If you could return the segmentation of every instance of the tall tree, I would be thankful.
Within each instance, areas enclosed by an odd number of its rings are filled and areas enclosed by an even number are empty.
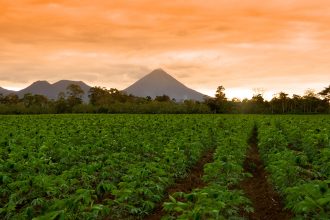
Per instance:
[[[298,95],[294,94],[293,95],[291,101],[291,112],[294,113],[302,112],[303,111],[302,108],[303,104],[302,101],[302,97]]]
[[[217,91],[216,89],[215,100],[217,108],[217,112],[219,113],[223,113],[227,112],[228,103],[227,100],[225,92],[225,88],[221,85],[222,86],[218,86]]]
[[[254,94],[249,103],[251,105],[250,109],[251,113],[257,113],[259,114],[264,113],[268,110],[266,110],[265,101],[262,94],[260,93],[256,94]]]
[[[318,94],[322,96],[327,103],[328,112],[330,112],[330,84],[329,86],[325,88],[320,92]]]
[[[312,113],[315,108],[315,102],[317,102],[317,95],[316,95],[314,90],[309,89],[305,91],[305,95],[303,97],[305,101],[307,108],[308,109],[306,109],[308,113]]]
[[[322,97],[328,101],[330,101],[330,84],[329,86],[325,88],[320,92],[318,94],[322,96]]]
[[[205,104],[209,107],[212,112],[217,113],[225,113],[228,106],[228,104],[226,96],[224,90],[225,92],[225,88],[221,85],[222,86],[218,86],[215,94],[215,98],[207,97],[204,98],[204,100]]]
[[[263,94],[255,94],[255,96],[254,94],[251,100],[251,101],[255,103],[262,104],[264,103],[264,99],[262,95]]]
[[[68,103],[71,107],[82,103],[82,98],[84,94],[84,92],[82,88],[79,85],[75,84],[71,84],[66,88],[68,97],[67,99]]]
[[[227,101],[227,99],[224,90],[225,92],[225,88],[221,85],[222,86],[218,86],[218,88],[217,88],[215,96],[217,100],[218,101],[222,102]]]
[[[281,92],[278,94],[278,98],[281,104],[282,109],[282,113],[285,113],[287,110],[287,105],[289,98],[288,99],[288,94],[284,93],[286,92]]]
[[[104,105],[108,103],[109,103],[110,97],[110,91],[105,88],[97,87],[93,87],[89,90],[89,94],[88,96],[90,100],[90,103],[93,105],[99,106],[100,105]]]

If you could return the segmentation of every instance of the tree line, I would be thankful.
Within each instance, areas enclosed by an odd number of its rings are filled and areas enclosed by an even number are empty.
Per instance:
[[[225,93],[225,89],[223,86],[219,86],[216,91],[215,98],[210,98],[205,100],[205,102],[209,107],[212,112],[217,113],[238,113],[261,114],[326,114],[330,113],[330,85],[318,93],[312,90],[306,90],[304,95],[302,96],[294,94],[291,98],[287,93],[283,92],[274,95],[270,101],[265,100],[262,93],[255,93],[251,99],[247,99],[240,100],[236,98],[229,100],[226,97]]]
[[[72,84],[67,87],[65,92],[59,93],[56,100],[49,99],[45,96],[37,94],[32,94],[28,93],[21,97],[14,93],[5,95],[0,94],[0,114],[50,114],[73,113],[148,113],[152,114],[165,113],[225,113],[248,114],[326,114],[330,113],[330,85],[317,93],[312,90],[307,90],[303,96],[295,95],[291,97],[285,92],[281,92],[277,94],[269,101],[265,100],[262,93],[255,93],[251,99],[245,99],[241,100],[234,98],[230,100],[226,97],[224,86],[219,86],[216,91],[215,97],[205,97],[203,101],[186,100],[182,102],[178,102],[166,95],[158,96],[154,98],[149,97],[137,97],[118,90],[114,88],[109,89],[98,87],[91,88],[88,93],[89,101],[84,103],[83,98],[84,92],[79,85]]]

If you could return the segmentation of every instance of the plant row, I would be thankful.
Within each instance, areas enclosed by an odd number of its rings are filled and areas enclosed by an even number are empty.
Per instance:
[[[241,216],[242,211],[247,212],[254,212],[249,199],[245,197],[243,191],[237,189],[237,184],[245,178],[248,174],[243,172],[243,164],[248,144],[247,143],[248,138],[252,129],[253,120],[248,120],[244,121],[231,118],[231,123],[226,124],[223,129],[223,133],[219,132],[216,139],[217,143],[217,147],[214,156],[214,161],[205,165],[203,179],[206,185],[204,188],[195,189],[190,193],[177,192],[169,196],[169,201],[164,203],[163,207],[167,214],[163,219],[243,219]]]
[[[0,125],[2,133],[0,135],[0,219],[55,219],[59,218],[72,219],[91,219],[107,217],[116,218],[142,217],[148,214],[163,197],[166,188],[174,182],[176,178],[186,175],[190,168],[213,143],[213,138],[215,131],[215,123],[223,118],[199,116],[175,115],[160,116],[136,115],[67,115],[55,116],[2,116]]]
[[[295,219],[328,219],[330,215],[330,192],[329,188],[330,180],[330,141],[329,143],[330,132],[329,119],[320,117],[315,118],[309,117],[287,117],[267,118],[260,120],[259,127],[259,146],[262,158],[266,164],[266,168],[270,174],[270,178],[275,187],[281,194],[284,199],[287,209],[290,209],[295,215]]]

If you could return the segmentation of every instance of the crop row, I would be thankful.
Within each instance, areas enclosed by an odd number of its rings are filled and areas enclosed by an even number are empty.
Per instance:
[[[68,219],[93,219],[108,216],[115,218],[141,217],[148,214],[163,197],[165,189],[174,182],[176,178],[186,175],[190,168],[200,157],[204,151],[213,146],[215,131],[222,118],[190,116],[140,116],[120,115],[110,116],[76,115],[72,116],[5,116],[1,117],[0,152],[0,219],[7,219],[17,218],[22,219],[54,219],[61,217]]]
[[[286,117],[260,120],[259,127],[259,146],[262,157],[270,174],[270,178],[275,187],[281,194],[285,200],[286,208],[292,211],[297,219],[328,219],[330,215],[330,192],[329,188],[330,180],[330,142],[329,138],[330,132],[329,120],[327,118],[323,119],[307,117],[292,118]]]
[[[108,218],[113,219],[142,218],[151,213],[158,203],[164,199],[167,188],[174,184],[177,179],[185,177],[191,168],[209,148],[216,148],[213,162],[205,165],[203,179],[206,187],[194,190],[190,193],[177,192],[170,196],[170,201],[163,204],[169,219],[177,218],[186,219],[240,219],[240,211],[252,212],[251,203],[236,186],[247,175],[242,168],[247,148],[247,141],[255,121],[258,126],[259,151],[269,173],[270,180],[284,199],[287,208],[293,211],[297,218],[310,219],[327,219],[330,214],[330,141],[330,123],[328,118],[324,116],[236,116],[201,115],[41,115],[39,116],[0,116],[0,219],[97,219]]]
[[[242,181],[248,174],[244,173],[243,168],[243,162],[245,158],[245,154],[247,149],[247,141],[252,130],[253,120],[246,120],[243,125],[241,120],[234,119],[223,127],[224,132],[216,134],[217,147],[214,156],[214,161],[205,165],[203,180],[207,185],[202,188],[193,190],[193,192],[189,193],[177,192],[170,196],[170,201],[164,203],[164,208],[167,214],[163,219],[241,219],[241,211],[252,212],[251,202],[245,196],[243,191],[237,189],[238,183]]]

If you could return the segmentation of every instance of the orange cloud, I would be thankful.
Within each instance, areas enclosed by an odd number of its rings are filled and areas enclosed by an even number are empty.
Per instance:
[[[64,78],[84,80],[88,83],[122,89],[154,68],[162,67],[189,86],[206,91],[214,90],[220,84],[228,88],[238,88],[242,90],[260,87],[270,90],[285,90],[292,93],[301,93],[304,88],[311,87],[321,88],[328,85],[330,80],[329,73],[330,65],[327,59],[330,55],[330,6],[327,0],[313,0],[269,1],[263,2],[255,0],[240,1],[234,0],[182,1],[123,0],[119,1],[93,0],[80,1],[75,0],[0,0],[0,86],[24,85],[39,79],[54,81]]]

